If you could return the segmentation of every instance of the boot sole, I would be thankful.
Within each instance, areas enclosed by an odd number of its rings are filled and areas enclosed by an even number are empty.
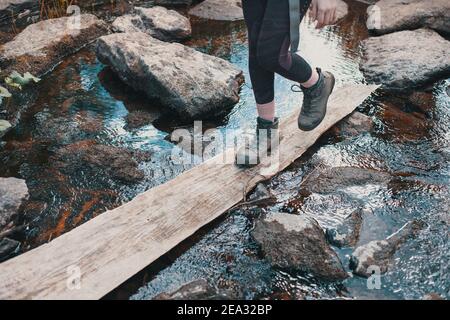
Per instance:
[[[334,89],[335,83],[335,78],[333,74],[332,76],[332,84],[330,92],[327,98],[326,99],[326,103],[325,110],[324,114],[318,123],[313,126],[309,127],[302,126],[299,124],[298,123],[298,128],[303,131],[307,131],[305,132],[311,131],[318,127],[322,122],[326,115],[327,111],[327,107],[329,98],[331,95]]]

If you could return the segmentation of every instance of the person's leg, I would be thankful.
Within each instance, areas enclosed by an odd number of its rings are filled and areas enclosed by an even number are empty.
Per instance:
[[[295,53],[290,52],[290,31],[289,0],[267,0],[267,4],[257,44],[257,58],[260,65],[268,70],[273,71],[290,80],[300,83],[303,94],[303,102],[301,111],[298,120],[298,126],[301,130],[308,131],[315,129],[322,121],[326,114],[328,100],[333,90],[335,83],[335,79],[332,73],[328,72],[323,72],[318,68],[313,70],[307,62],[301,57]],[[301,0],[301,20],[306,13],[311,1],[309,0]]]
[[[275,72],[288,79],[300,83],[305,87],[309,87],[315,84],[319,78],[316,70],[313,70],[309,64],[301,57],[298,54],[290,52],[290,31],[289,4],[288,0],[267,0],[263,21],[260,29],[256,52],[259,65],[268,70]],[[301,19],[303,18],[310,4],[311,0],[301,0]]]
[[[274,121],[275,112],[274,93],[274,72],[261,67],[257,59],[257,45],[260,31],[263,20],[267,2],[267,0],[242,0],[242,5],[246,24],[248,31],[249,53],[249,71],[255,98],[257,105],[258,116],[263,119],[271,121]]]
[[[278,145],[278,120],[275,116],[274,89],[274,72],[262,67],[259,63],[257,57],[257,47],[259,35],[267,4],[267,0],[242,0],[242,4],[244,16],[248,31],[249,47],[249,70],[257,107],[258,114],[256,130],[256,135],[250,140],[241,145],[236,154],[236,165],[247,167],[257,165],[272,147]]]

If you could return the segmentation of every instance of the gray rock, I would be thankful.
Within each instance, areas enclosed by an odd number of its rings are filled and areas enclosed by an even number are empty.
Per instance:
[[[11,41],[0,47],[0,62],[1,74],[5,76],[9,75],[13,69],[21,73],[30,72],[37,76],[41,76],[52,69],[66,56],[73,53],[82,47],[96,39],[98,36],[106,34],[108,30],[107,24],[91,14],[82,14],[80,17],[80,28],[77,29],[72,17],[67,17],[45,20],[28,26]]]
[[[12,126],[10,122],[6,120],[1,120],[0,118],[0,138],[1,138],[10,130]]]
[[[15,253],[20,249],[20,242],[8,238],[4,238],[0,240],[0,262],[3,261],[8,258]]]
[[[11,178],[0,178],[0,231],[12,221],[15,215],[17,215],[20,207],[24,201],[28,199],[29,195],[27,186],[24,180],[19,179],[11,177]]]
[[[244,18],[240,0],[205,0],[191,9],[189,12],[190,15],[201,18],[205,19],[223,21],[236,21],[243,20]]]
[[[267,204],[276,201],[276,198],[267,187],[263,183],[259,183],[256,187],[255,189],[249,197],[247,201],[250,204]]]
[[[350,263],[350,267],[356,275],[367,277],[371,275],[374,267],[378,269],[381,273],[385,273],[387,271],[392,258],[395,253],[408,239],[416,237],[420,230],[422,230],[426,225],[423,221],[415,220],[405,224],[404,226],[384,240],[375,240],[356,248],[351,257]]]
[[[209,285],[207,281],[203,279],[193,281],[182,286],[178,289],[171,293],[162,293],[154,297],[153,300],[211,300],[222,299],[227,298],[219,293],[213,287]]]
[[[407,29],[411,30],[425,27],[446,33],[450,33],[450,1],[446,0],[379,0],[376,4],[379,11],[372,11],[368,18],[369,21],[374,21],[374,15],[380,15],[379,24],[368,24],[370,30],[378,34],[384,34]]]
[[[233,105],[239,101],[239,94],[240,86],[244,80],[242,72],[230,63],[222,59],[204,54],[181,44],[163,42],[143,33],[118,33],[99,38],[97,45],[97,55],[102,62],[111,66],[121,79],[136,90],[144,92],[149,98],[158,100],[168,113],[173,113],[186,120],[205,118],[209,116],[223,114]]]
[[[326,230],[326,235],[327,239],[331,244],[336,246],[340,248],[345,247],[352,247],[356,245],[359,239],[361,229],[363,221],[363,215],[362,210],[358,209],[346,217],[342,224],[335,228],[330,228]]]
[[[446,40],[434,31],[426,29],[421,29],[413,31],[402,31],[377,37],[370,38],[363,41],[364,57],[361,65],[361,69],[368,81],[374,83],[381,83],[386,89],[401,89],[417,87],[424,85],[437,79],[437,78],[450,76],[450,42]]]
[[[332,167],[318,170],[307,179],[303,185],[303,188],[309,192],[326,194],[327,193],[333,193],[340,189],[352,186],[361,186],[369,184],[376,184],[385,185],[390,181],[391,177],[388,173],[381,172],[376,170],[370,169],[351,167]]]
[[[360,112],[356,111],[341,121],[337,126],[338,129],[342,135],[347,136],[355,136],[365,132],[370,132],[373,128],[373,123],[372,118]]]
[[[250,234],[261,247],[264,257],[274,266],[285,269],[293,269],[309,273],[324,280],[333,281],[338,281],[343,280],[348,277],[338,257],[328,244],[323,231],[319,225],[314,219],[305,216],[280,213],[277,213],[256,221],[255,227]]]
[[[135,7],[135,14],[128,14],[117,18],[112,25],[115,32],[144,32],[160,40],[167,41],[175,40],[176,41],[180,41],[189,38],[192,32],[190,21],[184,16],[173,10],[169,10],[160,6],[156,6],[151,8],[147,8]]]

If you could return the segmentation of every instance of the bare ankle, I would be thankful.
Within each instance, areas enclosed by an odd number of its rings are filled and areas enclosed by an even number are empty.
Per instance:
[[[257,104],[257,106],[258,116],[263,119],[266,120],[273,122],[275,118],[275,102],[273,101],[270,102],[265,104]]]
[[[312,74],[309,80],[300,84],[305,88],[309,88],[313,86],[317,83],[319,79],[319,75],[316,69],[314,68],[312,72]]]

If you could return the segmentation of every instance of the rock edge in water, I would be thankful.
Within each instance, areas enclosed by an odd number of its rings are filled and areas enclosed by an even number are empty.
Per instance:
[[[184,120],[201,119],[225,114],[239,99],[240,87],[244,80],[243,72],[227,61],[216,57],[210,56],[178,43],[169,43],[161,41],[141,32],[133,33],[116,33],[99,38],[97,45],[97,55],[100,60],[111,67],[125,83],[137,90],[145,93],[148,98],[156,100],[162,105],[164,112],[173,114]]]
[[[318,222],[310,217],[299,215],[280,213],[275,214],[260,219],[256,221],[255,228],[251,231],[251,235],[260,246],[264,257],[274,266],[284,269],[291,269],[304,272],[309,273],[323,280],[330,281],[340,281],[345,279],[349,276],[344,269],[340,260],[337,255],[329,245],[326,240],[324,233]]]

